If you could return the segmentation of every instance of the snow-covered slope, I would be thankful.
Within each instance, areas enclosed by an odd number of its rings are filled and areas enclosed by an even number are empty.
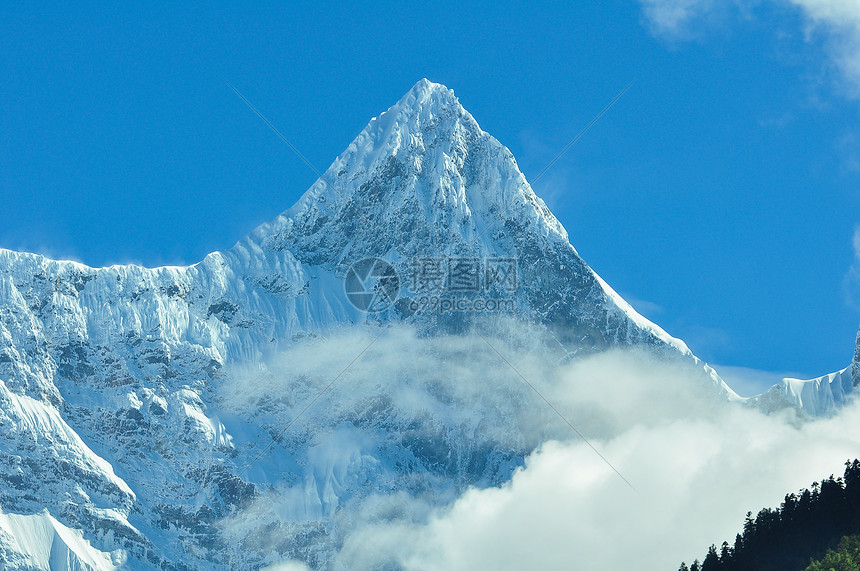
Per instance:
[[[561,224],[533,192],[509,151],[480,127],[448,88],[422,79],[391,109],[374,119],[292,208],[254,231],[230,250],[213,253],[194,266],[150,269],[136,266],[98,268],[0,249],[0,506],[34,529],[49,522],[81,531],[88,544],[64,542],[82,563],[120,549],[132,568],[254,567],[264,564],[269,553],[292,554],[324,567],[335,537],[330,519],[344,506],[379,493],[427,494],[438,499],[465,486],[499,484],[549,433],[533,428],[544,420],[531,392],[509,389],[487,393],[445,384],[463,374],[461,348],[444,340],[476,330],[540,352],[551,346],[553,359],[567,360],[616,347],[642,347],[661,359],[676,359],[699,371],[703,384],[722,397],[738,397],[683,344],[637,313],[579,258]],[[414,381],[437,367],[424,357],[389,369],[355,381],[364,393],[329,393],[298,422],[304,406],[386,327],[402,327],[431,344],[430,354],[449,355],[453,368],[440,367],[432,381]],[[342,279],[352,264],[364,258],[384,258],[401,278],[400,298],[383,312],[363,313],[348,300]],[[418,291],[415,260],[514,263],[516,281],[491,281],[484,264],[477,267],[480,287],[455,291]],[[279,538],[245,509],[275,499],[295,524]],[[502,311],[416,311],[413,301],[454,295],[471,307],[493,300]],[[309,360],[318,339],[342,339],[326,362]],[[40,554],[61,544],[46,532]],[[268,529],[268,543],[262,543],[260,529]],[[434,405],[416,409],[417,400]]]
[[[788,407],[794,407],[803,415],[809,417],[822,417],[834,414],[850,399],[854,397],[860,382],[860,332],[858,332],[852,364],[840,371],[809,380],[786,378],[762,394],[749,400],[766,411],[776,410]]]
[[[92,547],[82,536],[81,532],[69,529],[46,512],[29,515],[0,514],[0,560],[5,563],[5,569],[48,571],[67,569],[74,571],[112,571],[121,567],[125,562],[124,554],[120,551],[113,553],[104,553]]]

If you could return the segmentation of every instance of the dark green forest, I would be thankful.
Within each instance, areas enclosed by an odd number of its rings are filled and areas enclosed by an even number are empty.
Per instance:
[[[749,511],[744,521],[742,533],[738,533],[732,545],[724,541],[721,546],[711,545],[701,562],[697,559],[688,567],[686,563],[681,563],[680,571],[860,571],[860,539],[851,536],[860,534],[860,460],[847,461],[844,476],[839,479],[832,476],[796,493],[788,494],[778,508],[764,508],[754,517]]]

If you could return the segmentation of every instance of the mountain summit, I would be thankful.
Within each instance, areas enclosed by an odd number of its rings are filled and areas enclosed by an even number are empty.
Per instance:
[[[398,103],[370,122],[345,151],[293,208],[252,234],[263,246],[273,249],[289,247],[304,254],[313,263],[335,264],[365,255],[384,255],[394,248],[403,256],[444,254],[457,252],[486,253],[498,251],[498,237],[506,219],[517,218],[524,229],[539,235],[554,234],[566,240],[566,233],[541,200],[535,196],[518,167],[511,152],[482,130],[472,116],[462,107],[451,89],[425,80],[418,82]],[[336,250],[321,251],[313,240],[322,233]]]
[[[647,344],[690,356],[687,346],[638,314],[586,265],[569,242],[567,232],[529,185],[510,151],[478,125],[449,88],[424,80],[419,81],[401,100],[370,123],[291,209],[260,227],[230,251],[216,255],[243,274],[260,274],[257,284],[278,282],[276,287],[298,291],[307,283],[320,286],[319,274],[342,276],[354,262],[368,258],[381,258],[392,264],[405,283],[416,259],[457,258],[483,260],[501,258],[516,259],[517,287],[511,294],[517,316],[548,325],[578,353],[634,344]],[[317,288],[304,291],[314,301],[307,307],[337,320],[363,321],[366,316],[351,312],[339,288]],[[431,319],[450,327],[474,316],[460,314]],[[405,297],[384,318],[409,318]],[[283,266],[288,265],[296,276],[288,285]],[[299,327],[304,327],[305,318],[299,313]],[[320,319],[308,316],[308,320],[320,325]]]
[[[448,88],[423,79],[386,112],[374,118],[294,206],[229,248],[188,267],[115,266],[98,268],[0,249],[0,543],[0,552],[13,570],[39,566],[20,545],[62,555],[71,567],[107,568],[126,557],[137,568],[194,568],[261,567],[271,552],[296,556],[325,568],[338,539],[335,514],[355,512],[365,499],[395,492],[445,498],[470,486],[501,485],[543,439],[562,437],[543,426],[546,407],[521,384],[494,391],[455,382],[465,372],[463,343],[471,356],[487,353],[487,344],[469,345],[469,331],[498,336],[507,331],[519,346],[548,340],[553,360],[572,360],[612,348],[642,348],[661,359],[675,359],[697,370],[706,388],[727,399],[738,397],[681,342],[638,314],[579,257],[560,222],[534,193],[509,150],[482,129]],[[333,370],[338,358],[359,368],[366,351],[387,328],[406,328],[422,342],[388,340],[397,347],[366,361],[391,367],[355,375],[349,389],[335,394],[328,388],[349,369]],[[286,529],[247,514],[250,507],[270,504],[275,497],[291,523]],[[504,363],[474,372],[490,388],[510,372]],[[261,530],[289,537],[321,538],[317,541],[261,543]],[[361,335],[371,335],[371,343],[355,345]],[[235,545],[245,549],[238,564]]]

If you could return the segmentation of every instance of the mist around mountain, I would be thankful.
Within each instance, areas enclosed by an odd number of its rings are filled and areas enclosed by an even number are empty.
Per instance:
[[[0,560],[10,569],[260,569],[269,566],[322,569],[626,568],[663,569],[730,530],[750,505],[769,504],[855,453],[860,439],[860,409],[852,397],[855,369],[743,400],[681,342],[637,313],[580,258],[563,227],[529,186],[508,149],[481,129],[448,88],[422,79],[390,110],[373,119],[298,203],[233,246],[189,267],[89,266],[0,249]]]

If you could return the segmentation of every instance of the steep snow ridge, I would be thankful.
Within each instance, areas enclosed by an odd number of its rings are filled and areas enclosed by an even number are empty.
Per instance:
[[[7,514],[0,512],[0,559],[8,571],[23,570],[53,571],[66,569],[72,571],[112,571],[119,568],[126,560],[122,552],[105,553],[93,547],[82,535],[79,531],[68,528],[46,512],[30,515]]]
[[[640,314],[625,300],[611,288],[608,283],[595,274],[596,278],[603,289],[616,306],[630,319],[631,325],[635,325],[641,329],[650,333],[680,354],[689,357],[696,365],[700,366],[720,393],[733,402],[746,402],[750,400],[740,396],[728,385],[721,379],[717,371],[696,357],[683,341],[671,336],[658,326]]]
[[[662,341],[675,349],[680,353],[686,355],[692,355],[692,353],[685,343],[681,340],[671,336],[655,324],[640,314],[627,302],[618,294],[600,277],[596,276],[601,286],[610,298],[631,320],[635,324],[641,328],[651,332]]]
[[[805,414],[813,417],[833,414],[852,394],[854,389],[851,366],[840,371],[809,380],[786,378],[763,394],[753,398],[761,401],[766,408],[782,408],[788,405],[794,406]]]
[[[0,502],[6,510],[25,513],[49,507],[53,513],[68,520],[81,522],[84,528],[102,537],[115,535],[140,539],[140,534],[127,520],[136,499],[135,494],[124,480],[117,475],[111,463],[95,453],[69,425],[54,406],[27,396],[13,393],[0,381],[0,471]]]
[[[49,452],[62,456],[67,453],[75,461],[80,461],[82,470],[96,473],[111,484],[120,492],[134,498],[134,494],[125,482],[116,476],[110,463],[95,454],[66,423],[55,408],[29,397],[10,393],[4,384],[0,381],[0,403],[2,403],[2,417],[7,432],[19,432],[28,434],[34,442],[39,443],[44,440],[49,447]]]

